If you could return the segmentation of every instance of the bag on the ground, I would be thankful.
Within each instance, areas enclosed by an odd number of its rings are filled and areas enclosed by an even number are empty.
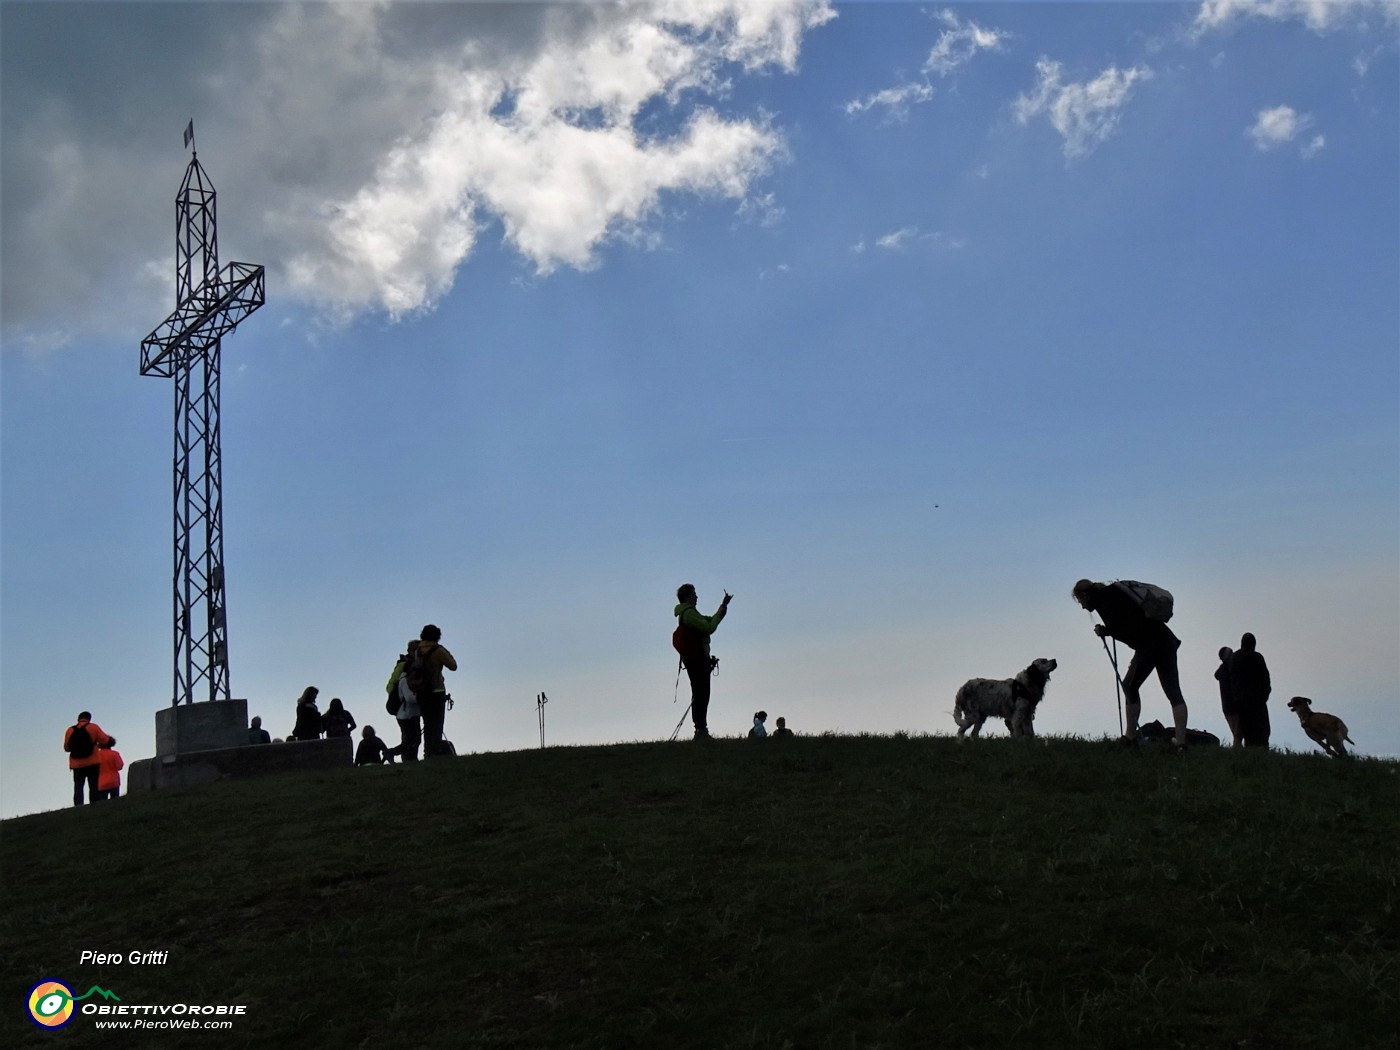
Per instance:
[[[1165,743],[1175,741],[1175,730],[1164,726],[1160,719],[1139,726],[1139,735],[1143,741],[1151,743]],[[1187,744],[1193,746],[1209,745],[1220,746],[1220,737],[1207,731],[1187,728],[1185,736]]]
[[[1147,619],[1165,623],[1169,621],[1173,614],[1174,599],[1170,592],[1158,586],[1133,580],[1117,580],[1114,585],[1130,596],[1138,605]]]
[[[94,744],[90,733],[84,725],[75,724],[72,728],[64,748],[72,757],[81,759],[91,757],[94,750]]]

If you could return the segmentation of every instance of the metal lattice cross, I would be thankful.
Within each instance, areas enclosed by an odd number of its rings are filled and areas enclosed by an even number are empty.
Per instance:
[[[176,310],[141,343],[141,374],[175,379],[174,506],[174,705],[193,702],[197,688],[204,682],[208,700],[230,700],[223,553],[221,444],[220,440],[220,340],[264,302],[264,267],[234,261],[219,270],[215,190],[193,153],[177,198]],[[192,125],[186,132],[186,145],[192,140]]]

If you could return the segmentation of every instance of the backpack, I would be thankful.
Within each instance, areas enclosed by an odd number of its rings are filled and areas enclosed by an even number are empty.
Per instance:
[[[1172,618],[1174,600],[1172,594],[1163,588],[1154,585],[1131,580],[1117,580],[1114,585],[1130,596],[1139,607],[1147,619],[1163,623],[1167,623]]]
[[[697,639],[697,632],[692,628],[687,627],[679,621],[672,635],[672,646],[677,652],[681,661],[688,667],[695,661],[700,660],[703,656],[703,650]]]
[[[432,664],[427,657],[427,651],[421,646],[415,650],[403,673],[409,688],[415,696],[420,698],[433,692],[435,681]]]
[[[91,757],[94,750],[94,745],[91,735],[84,725],[74,724],[65,745],[65,749],[71,757],[80,759]]]

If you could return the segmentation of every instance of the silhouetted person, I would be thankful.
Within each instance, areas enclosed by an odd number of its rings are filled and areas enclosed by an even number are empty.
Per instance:
[[[333,698],[327,711],[321,718],[321,727],[326,737],[331,738],[349,737],[357,726],[354,716],[344,708],[342,702],[339,698]]]
[[[248,743],[251,745],[272,743],[269,733],[262,727],[262,719],[258,716],[254,716],[251,720],[248,732],[249,736]]]
[[[1111,583],[1100,583],[1081,578],[1074,586],[1072,596],[1083,608],[1098,615],[1103,622],[1093,627],[1099,638],[1112,637],[1134,650],[1134,655],[1122,680],[1125,697],[1126,728],[1123,741],[1136,745],[1141,707],[1140,687],[1154,671],[1172,707],[1175,731],[1174,738],[1177,747],[1185,747],[1187,724],[1187,706],[1180,688],[1177,659],[1180,641],[1163,621],[1148,618],[1139,603],[1123,588]]]
[[[1241,739],[1245,747],[1268,747],[1271,728],[1266,704],[1271,691],[1271,682],[1268,667],[1262,655],[1256,651],[1256,640],[1253,634],[1247,632],[1242,636],[1240,648],[1231,656],[1229,670],[1232,694],[1235,702]]]
[[[430,680],[425,691],[416,694],[423,720],[424,758],[447,757],[453,753],[444,746],[445,714],[452,700],[446,691],[444,670],[456,671],[458,666],[452,654],[440,644],[441,631],[436,625],[428,624],[422,630],[416,654],[425,662]]]
[[[315,703],[319,692],[315,686],[308,686],[297,701],[295,726],[291,735],[294,740],[312,740],[319,739],[321,734],[321,714]]]
[[[681,655],[691,687],[691,713],[696,741],[710,739],[707,723],[711,673],[719,661],[711,655],[709,645],[710,637],[724,618],[733,596],[726,592],[718,609],[710,616],[701,615],[697,609],[698,596],[694,585],[687,583],[678,588],[677,595],[678,603],[673,610],[686,639]]]
[[[376,734],[372,726],[365,726],[362,732],[362,737],[356,751],[355,760],[356,765],[393,763],[390,750]]]
[[[774,739],[790,738],[794,735],[787,725],[784,717],[779,716],[776,721],[776,727],[773,734]]]
[[[99,747],[111,739],[96,723],[92,722],[90,712],[83,711],[78,714],[76,723],[65,731],[64,750],[69,756],[68,763],[73,775],[74,788],[73,806],[84,805],[84,785],[87,791],[87,802],[98,801],[100,769],[100,758],[97,752]]]
[[[754,713],[754,720],[753,725],[749,731],[748,736],[752,739],[762,739],[768,736],[765,723],[768,714],[762,710]]]
[[[1228,647],[1221,647],[1218,656],[1221,662],[1214,675],[1219,684],[1222,712],[1232,735],[1232,746],[1239,747],[1242,741],[1240,732],[1237,706],[1234,697],[1230,678],[1229,661],[1234,652]]]
[[[417,762],[419,758],[419,748],[422,740],[421,711],[416,695],[409,686],[405,673],[417,650],[419,639],[408,641],[404,655],[400,656],[386,685],[386,691],[391,697],[397,695],[400,704],[394,712],[400,735],[400,744],[389,750],[390,757],[397,756],[404,762]]]
[[[116,738],[109,736],[107,743],[99,746],[98,752],[99,762],[99,774],[97,799],[102,800],[115,800],[120,796],[121,780],[120,772],[124,767],[124,762],[120,753],[115,750]]]

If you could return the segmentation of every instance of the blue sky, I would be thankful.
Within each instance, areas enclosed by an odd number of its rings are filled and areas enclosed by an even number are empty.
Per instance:
[[[1191,726],[1224,733],[1213,676],[1216,650],[1252,630],[1275,675],[1274,743],[1311,749],[1283,703],[1297,693],[1346,719],[1362,753],[1400,757],[1400,5],[1217,0],[1204,4],[701,4],[425,6],[6,4],[0,10],[3,251],[0,457],[0,815],[59,807],[69,799],[61,732],[86,707],[133,761],[154,752],[154,710],[170,702],[171,385],[138,373],[138,344],[173,305],[173,200],[186,164],[179,133],[193,116],[200,159],[219,192],[221,258],[265,264],[268,304],[224,342],[223,441],[231,686],[277,737],[291,729],[295,696],[312,683],[392,738],[381,687],[402,644],[431,620],[459,659],[447,732],[463,753],[536,745],[535,693],[548,692],[547,739],[555,744],[667,738],[680,717],[669,638],[675,587],[690,580],[707,608],[732,590],[710,725],[737,735],[761,707],[799,731],[952,732],[952,693],[968,676],[1008,677],[1040,655],[1060,661],[1037,722],[1041,733],[1117,734],[1112,670],[1068,590],[1078,577],[1146,579],[1172,589]],[[1156,681],[1145,687],[1144,720],[1170,717]]]

